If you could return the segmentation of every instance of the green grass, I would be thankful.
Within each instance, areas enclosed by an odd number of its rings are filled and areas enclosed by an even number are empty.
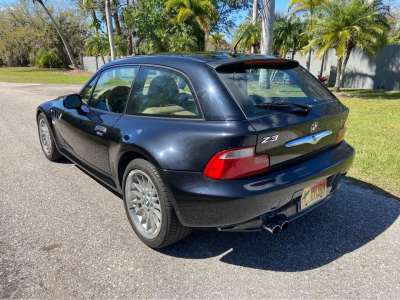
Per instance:
[[[343,104],[349,107],[350,113],[347,123],[346,137],[345,138],[356,150],[356,157],[354,165],[348,174],[348,176],[373,185],[386,191],[396,196],[400,196],[400,91],[386,91],[350,90],[343,89],[342,91],[348,95],[356,98],[340,98]]]
[[[51,71],[48,69],[40,69],[32,67],[0,67],[0,82],[27,83],[59,84],[82,84],[86,83],[91,76],[89,73],[85,73],[77,75],[73,72],[67,72],[66,70],[58,69],[54,69]]]

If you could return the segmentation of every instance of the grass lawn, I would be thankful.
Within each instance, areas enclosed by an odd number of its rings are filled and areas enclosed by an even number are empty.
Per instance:
[[[0,82],[27,83],[59,84],[79,84],[84,85],[91,76],[91,74],[86,72],[78,72],[78,74],[74,71],[68,71],[61,69],[54,69],[51,71],[48,69],[40,69],[32,67],[0,67]]]
[[[376,186],[400,198],[400,91],[373,91],[363,90],[343,89],[342,92],[353,98],[339,98],[343,103],[350,108],[350,114],[347,123],[346,139],[356,150],[356,158],[353,167],[348,174],[348,176]]]

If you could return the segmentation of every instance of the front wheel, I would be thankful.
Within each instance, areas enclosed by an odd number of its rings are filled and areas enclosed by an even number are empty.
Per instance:
[[[186,237],[192,230],[183,226],[179,221],[172,205],[172,195],[161,178],[154,165],[147,161],[142,159],[135,159],[126,168],[123,179],[124,202],[127,215],[132,226],[135,232],[142,241],[148,246],[152,248],[162,248],[174,243]]]
[[[59,160],[62,156],[56,147],[51,130],[44,114],[45,113],[40,113],[37,120],[38,126],[39,139],[41,144],[41,147],[46,158],[50,160],[51,161],[55,161]]]

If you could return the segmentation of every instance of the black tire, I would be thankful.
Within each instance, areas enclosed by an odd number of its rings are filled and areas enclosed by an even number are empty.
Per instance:
[[[129,163],[124,173],[123,180],[123,196],[126,213],[133,229],[139,238],[148,246],[152,248],[163,248],[177,242],[190,234],[191,229],[186,227],[181,224],[177,217],[174,209],[172,203],[173,196],[163,181],[154,165],[143,159],[135,159]],[[131,218],[127,202],[126,191],[125,189],[128,176],[132,170],[138,170],[144,172],[152,181],[157,192],[159,201],[161,208],[162,219],[159,232],[155,238],[151,239],[148,238],[143,235],[136,226],[135,222]]]
[[[54,137],[46,117],[44,113],[43,112],[39,114],[37,121],[38,128],[39,140],[41,147],[42,150],[46,158],[51,161],[55,161],[59,160],[62,156],[62,155],[58,150],[56,146],[54,141]],[[49,130],[50,148],[49,147],[47,152],[42,143],[40,135],[41,127],[41,122],[45,122],[46,125],[48,130]]]

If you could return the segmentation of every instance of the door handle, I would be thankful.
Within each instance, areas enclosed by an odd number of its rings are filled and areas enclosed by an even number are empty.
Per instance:
[[[99,133],[105,134],[107,132],[107,128],[103,126],[98,125],[95,127],[95,131]]]

